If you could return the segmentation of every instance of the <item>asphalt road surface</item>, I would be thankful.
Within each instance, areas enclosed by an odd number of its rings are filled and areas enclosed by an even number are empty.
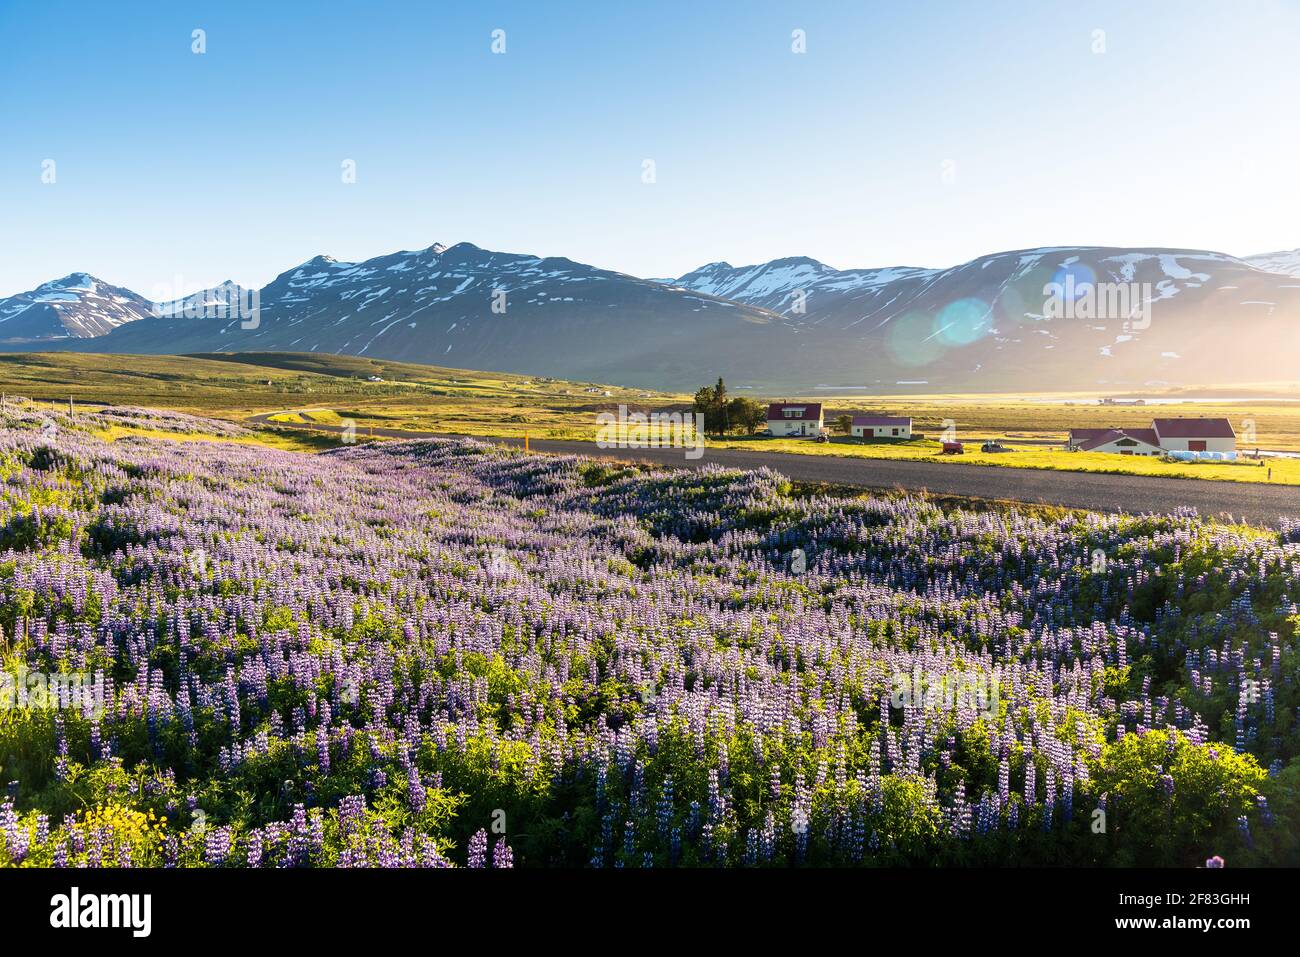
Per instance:
[[[575,454],[621,461],[648,462],[667,467],[699,467],[712,464],[745,469],[769,467],[798,482],[819,482],[886,490],[925,491],[934,494],[1125,513],[1170,512],[1186,505],[1194,508],[1204,516],[1225,518],[1257,525],[1276,527],[1283,516],[1300,518],[1300,486],[1107,474],[907,460],[875,459],[744,450],[706,448],[701,458],[687,460],[683,449],[600,449],[594,441],[530,440],[531,449],[544,453]],[[521,448],[523,440],[357,427],[358,441],[370,436],[401,438],[471,438]],[[334,433],[344,432],[343,426],[269,422],[270,413],[249,418],[251,423]]]

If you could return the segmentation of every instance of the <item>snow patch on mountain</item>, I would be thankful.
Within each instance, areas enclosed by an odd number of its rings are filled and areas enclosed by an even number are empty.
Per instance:
[[[1245,256],[1244,261],[1261,270],[1282,275],[1295,276],[1300,276],[1300,249]]]
[[[122,325],[150,315],[151,303],[131,291],[110,285],[85,272],[76,272],[62,278],[45,283],[33,290],[0,300],[0,341],[23,342],[50,339],[84,338],[101,336]]]

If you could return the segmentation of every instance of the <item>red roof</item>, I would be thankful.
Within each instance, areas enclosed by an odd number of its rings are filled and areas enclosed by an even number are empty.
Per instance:
[[[1165,438],[1235,438],[1235,433],[1228,418],[1155,418],[1152,424],[1155,431]]]
[[[1071,430],[1071,441],[1084,451],[1088,451],[1121,439],[1128,438],[1155,448],[1159,448],[1159,441],[1158,437],[1153,429],[1112,429],[1096,430]],[[1083,431],[1100,433],[1084,439],[1076,439],[1075,434]]]
[[[766,418],[770,420],[797,421],[820,421],[822,417],[822,403],[772,403],[768,406]],[[786,410],[798,411],[798,414],[786,416]]]
[[[853,426],[870,427],[897,427],[906,428],[911,426],[911,417],[867,416],[855,416],[852,420]]]

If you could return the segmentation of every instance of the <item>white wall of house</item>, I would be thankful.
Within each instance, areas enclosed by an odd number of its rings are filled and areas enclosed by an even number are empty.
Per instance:
[[[1236,451],[1236,439],[1230,437],[1218,438],[1174,437],[1161,436],[1161,445],[1163,449],[1170,451],[1196,451],[1227,452]]]
[[[1102,445],[1089,451],[1146,456],[1159,456],[1163,454],[1161,448],[1130,438],[1124,437]]]
[[[912,431],[910,424],[898,427],[888,426],[863,426],[855,425],[851,427],[851,434],[856,437],[873,438],[891,438],[910,439]]]
[[[768,427],[774,436],[805,435],[815,435],[821,430],[822,424],[821,420],[781,419],[767,419]]]

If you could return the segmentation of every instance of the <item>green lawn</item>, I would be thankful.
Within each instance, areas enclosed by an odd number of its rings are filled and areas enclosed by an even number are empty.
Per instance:
[[[1021,446],[1007,453],[983,453],[977,444],[966,443],[962,455],[940,454],[940,442],[932,440],[890,441],[885,440],[869,441],[841,438],[822,443],[807,439],[789,439],[764,437],[744,438],[733,437],[709,439],[708,446],[714,448],[759,449],[799,454],[918,460],[995,466],[1145,475],[1267,483],[1271,466],[1273,484],[1300,484],[1300,459],[1266,458],[1261,465],[1251,461],[1237,463],[1195,462],[1167,462],[1161,459],[1092,452],[1071,452],[1056,448]]]

